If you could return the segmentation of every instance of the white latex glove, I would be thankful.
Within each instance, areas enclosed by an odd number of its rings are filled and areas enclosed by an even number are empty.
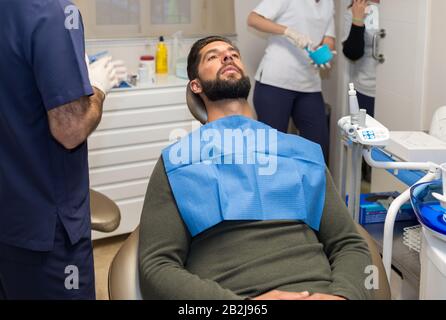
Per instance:
[[[308,48],[306,47],[312,48],[314,44],[313,43],[310,37],[306,35],[304,35],[290,28],[287,28],[284,33],[284,37],[285,35],[293,44],[299,48],[303,49]]]
[[[91,64],[88,65],[90,84],[94,87],[101,91],[106,95],[113,87],[118,86],[120,82],[117,73],[116,69],[112,62],[112,57],[108,56],[100,59]]]
[[[120,60],[115,60],[111,62],[112,65],[115,70],[119,83],[120,83],[123,81],[127,81],[128,79],[128,70],[126,66],[125,65],[124,61]]]

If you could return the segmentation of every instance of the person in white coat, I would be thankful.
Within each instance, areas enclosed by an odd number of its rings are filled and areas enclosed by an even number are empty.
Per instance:
[[[260,31],[271,34],[265,54],[258,68],[255,78],[254,104],[259,120],[282,132],[287,132],[290,117],[292,118],[301,136],[319,144],[323,150],[326,161],[328,157],[329,138],[328,124],[325,112],[325,104],[322,94],[321,79],[319,69],[313,66],[305,48],[313,49],[327,43],[331,50],[335,51],[335,37],[334,4],[333,0],[263,0],[248,16],[248,25]]]

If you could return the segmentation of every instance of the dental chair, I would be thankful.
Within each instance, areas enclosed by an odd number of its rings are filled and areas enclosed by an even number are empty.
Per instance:
[[[139,275],[138,250],[139,238],[139,227],[137,227],[124,243],[114,258],[110,266],[108,278],[109,300],[142,300],[142,295],[140,290]],[[374,241],[364,228],[357,224],[357,230],[367,243],[371,254],[373,264],[378,268],[379,274],[379,289],[375,291],[375,300],[389,300],[391,296],[389,286],[381,257]]]
[[[121,216],[119,207],[110,199],[104,195],[90,188],[90,196],[91,218],[91,224],[92,230],[101,232],[108,233],[115,231],[118,227],[120,223]]]
[[[135,230],[124,243],[114,258],[110,266],[108,280],[109,296],[110,300],[142,300],[139,281],[138,245],[139,241],[139,226]],[[375,291],[375,300],[386,300],[390,299],[390,287],[388,283],[381,256],[373,238],[368,234],[366,230],[359,225],[356,225],[359,233],[365,240],[370,250],[373,264],[378,268],[379,274],[379,289]],[[190,111],[195,118],[203,124],[207,122],[207,112],[201,98],[193,93],[188,84],[187,89],[187,103]]]

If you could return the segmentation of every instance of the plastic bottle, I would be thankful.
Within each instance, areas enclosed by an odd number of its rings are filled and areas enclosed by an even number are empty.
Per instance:
[[[351,124],[354,125],[359,125],[360,110],[358,101],[357,97],[357,93],[356,91],[353,83],[350,83],[349,86],[349,93],[348,91],[349,97],[349,106],[351,118]]]
[[[159,39],[159,42],[157,46],[156,55],[156,73],[159,74],[167,74],[168,72],[168,52],[167,47],[164,41],[164,37],[162,35]]]
[[[144,55],[146,56],[141,56],[140,61],[139,69],[140,75],[140,81],[144,83],[145,82],[154,83],[155,81],[155,59],[154,57],[149,55]]]

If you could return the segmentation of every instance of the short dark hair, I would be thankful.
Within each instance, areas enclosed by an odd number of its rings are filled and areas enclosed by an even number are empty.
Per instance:
[[[238,50],[231,40],[227,38],[220,36],[210,36],[201,39],[194,43],[192,47],[188,56],[188,62],[187,69],[189,80],[193,80],[198,78],[198,68],[201,58],[200,51],[206,46],[211,43],[220,41],[225,42],[229,44]]]

